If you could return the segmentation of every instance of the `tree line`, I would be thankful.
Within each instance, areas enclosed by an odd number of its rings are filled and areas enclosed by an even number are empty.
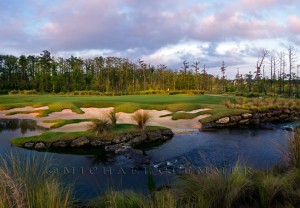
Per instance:
[[[0,55],[0,92],[6,93],[12,90],[34,90],[41,93],[53,93],[81,91],[91,90],[106,93],[111,92],[121,94],[125,94],[143,91],[155,90],[168,91],[196,90],[220,93],[225,92],[250,92],[265,93],[269,92],[291,96],[298,96],[298,90],[299,80],[298,73],[299,65],[296,64],[296,56],[295,47],[289,46],[287,55],[283,52],[270,52],[264,49],[262,55],[257,62],[256,68],[252,74],[251,70],[248,74],[243,75],[237,72],[235,79],[231,80],[226,77],[226,65],[223,60],[220,64],[221,77],[210,74],[206,65],[196,61],[190,64],[186,61],[182,62],[182,67],[176,70],[169,69],[166,65],[162,64],[155,66],[148,64],[141,60],[134,62],[127,59],[115,57],[99,57],[83,59],[79,57],[72,56],[66,59],[61,57],[56,58],[52,56],[50,52],[45,50],[38,56],[30,55],[28,56],[22,55],[18,57],[11,55]]]

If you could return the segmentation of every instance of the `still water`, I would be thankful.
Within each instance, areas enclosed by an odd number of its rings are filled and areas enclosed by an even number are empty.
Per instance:
[[[286,144],[287,138],[293,134],[280,128],[284,125],[298,125],[299,122],[275,125],[274,130],[260,129],[224,129],[215,131],[203,132],[196,132],[188,134],[175,135],[172,139],[161,145],[154,147],[144,149],[144,153],[151,157],[151,165],[138,164],[133,160],[120,156],[104,153],[103,149],[96,149],[88,150],[80,149],[70,152],[70,151],[51,153],[33,151],[15,147],[10,144],[10,139],[22,136],[30,136],[42,133],[45,129],[37,126],[35,121],[29,120],[5,119],[0,119],[0,154],[4,155],[9,152],[19,152],[22,154],[33,154],[37,157],[42,157],[46,155],[50,155],[57,165],[54,169],[48,170],[49,174],[58,172],[63,175],[65,181],[71,181],[75,183],[75,189],[77,196],[83,199],[91,198],[104,191],[110,189],[122,190],[129,189],[141,192],[147,192],[147,169],[151,168],[157,186],[170,183],[176,177],[176,173],[183,172],[192,168],[204,167],[208,165],[213,165],[219,167],[232,167],[238,159],[244,164],[253,168],[260,169],[266,169],[271,167],[280,161],[279,147],[283,148]]]

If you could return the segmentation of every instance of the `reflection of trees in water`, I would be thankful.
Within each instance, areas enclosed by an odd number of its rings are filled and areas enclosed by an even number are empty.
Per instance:
[[[24,134],[28,131],[32,131],[44,129],[42,127],[38,126],[36,121],[28,119],[0,119],[0,132],[2,132],[4,130],[8,130],[15,131],[19,129],[19,128],[21,129],[21,133]]]
[[[91,155],[87,155],[86,158],[91,161],[91,164],[94,165],[102,164],[105,165],[113,165],[115,162],[115,155],[108,153],[104,151],[103,153]]]
[[[93,165],[97,165],[99,164],[108,165],[112,165],[116,162],[115,161],[116,156],[112,153],[107,152],[101,147],[86,147],[82,148],[65,148],[49,149],[46,151],[60,154],[81,155],[85,156],[89,161],[91,161],[92,166]],[[38,150],[41,151],[43,150]]]

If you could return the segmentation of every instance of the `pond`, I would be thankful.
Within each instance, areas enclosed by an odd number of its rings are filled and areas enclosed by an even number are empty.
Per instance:
[[[79,149],[75,151],[58,152],[54,153],[39,152],[15,147],[10,144],[10,140],[17,137],[34,135],[42,133],[45,129],[37,126],[35,121],[31,120],[0,119],[0,154],[4,156],[6,152],[15,151],[24,154],[35,154],[36,157],[42,157],[46,155],[50,155],[58,165],[54,168],[50,170],[46,170],[49,174],[58,172],[62,174],[65,182],[75,181],[75,190],[77,195],[84,199],[91,198],[104,191],[110,189],[122,190],[127,189],[147,193],[147,168],[152,171],[157,186],[167,184],[173,181],[177,173],[187,171],[191,168],[201,168],[209,165],[213,165],[219,167],[233,167],[237,159],[251,168],[262,169],[270,168],[280,161],[279,147],[285,147],[288,136],[292,136],[292,132],[282,130],[282,126],[288,124],[281,124],[273,125],[274,130],[260,129],[223,129],[214,131],[200,132],[196,132],[189,134],[181,134],[175,135],[172,139],[161,145],[154,147],[144,149],[144,153],[150,156],[152,163],[149,165],[138,164],[133,160],[127,158],[106,153],[101,149],[93,149],[89,150]],[[300,122],[295,122],[288,125],[298,125]]]

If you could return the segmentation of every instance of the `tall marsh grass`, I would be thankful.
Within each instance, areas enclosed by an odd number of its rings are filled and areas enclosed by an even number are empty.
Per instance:
[[[36,156],[29,156],[25,157],[14,152],[12,152],[5,156],[0,157],[0,208],[12,207],[23,208],[35,208],[70,207],[72,200],[72,189],[70,186],[62,184],[58,175],[50,174],[46,171],[51,168],[51,161],[49,157],[40,158]]]
[[[283,148],[279,147],[279,150],[281,154],[284,164],[287,168],[300,168],[300,129],[299,127],[295,129],[295,131],[294,135],[288,138],[287,144],[286,148]]]
[[[253,185],[251,181],[247,175],[242,171],[243,169],[237,164],[235,167],[233,172],[229,174],[225,174],[215,168],[211,168],[203,174],[193,174],[183,175],[180,180],[178,189],[181,194],[183,198],[182,200],[190,203],[194,207],[227,207],[225,208],[234,207],[237,205],[245,203],[245,199],[250,196],[251,190]]]
[[[225,107],[230,108],[235,108],[249,110],[257,110],[255,111],[281,108],[285,108],[295,110],[299,110],[300,102],[300,101],[295,99],[275,98],[265,98],[261,97],[257,98],[248,98],[238,97],[234,102],[234,103],[228,101],[224,103]]]

